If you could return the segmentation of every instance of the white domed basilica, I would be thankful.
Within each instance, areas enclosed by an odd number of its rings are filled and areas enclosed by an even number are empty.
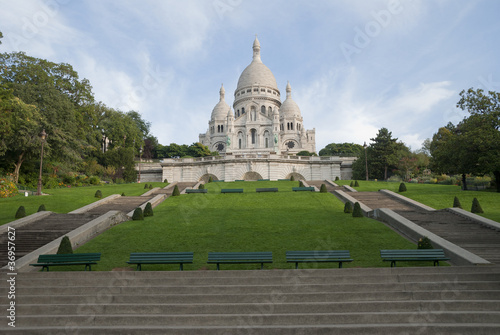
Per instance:
[[[281,95],[275,77],[268,67],[262,63],[260,55],[260,44],[256,36],[253,46],[253,60],[245,69],[240,76],[234,95],[233,109],[225,101],[225,90],[223,85],[220,90],[220,100],[214,108],[209,121],[209,127],[206,133],[199,136],[200,143],[209,147],[210,151],[217,151],[222,155],[233,153],[238,154],[257,153],[293,154],[303,151],[315,152],[315,130],[306,130],[303,125],[303,120],[300,109],[293,99],[291,85],[287,83],[285,100],[281,103]]]

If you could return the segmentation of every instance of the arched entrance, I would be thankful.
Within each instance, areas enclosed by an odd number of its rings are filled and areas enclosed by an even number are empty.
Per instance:
[[[292,175],[295,181],[304,180],[304,181],[306,180],[301,174],[294,172],[290,173],[286,178],[287,179],[291,179]]]
[[[256,181],[263,178],[259,173],[251,171],[247,172],[246,172],[243,177],[243,180],[248,181]]]
[[[211,176],[213,182],[214,181],[219,180],[218,177],[212,174],[208,174],[208,173],[200,177],[199,181],[203,181],[204,183],[208,183]]]

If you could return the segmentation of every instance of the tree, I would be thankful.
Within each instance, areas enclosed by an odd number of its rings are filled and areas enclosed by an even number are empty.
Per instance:
[[[358,144],[350,143],[332,143],[329,144],[319,151],[319,156],[350,156],[359,157],[364,150],[363,146]]]
[[[317,156],[315,152],[311,152],[304,150],[305,151],[301,151],[296,154],[298,156]]]

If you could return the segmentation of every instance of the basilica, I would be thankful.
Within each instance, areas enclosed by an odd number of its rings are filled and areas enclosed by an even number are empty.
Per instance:
[[[301,151],[315,152],[315,130],[306,130],[304,126],[301,112],[297,104],[293,99],[291,85],[287,83],[285,100],[281,103],[281,94],[274,76],[270,69],[262,62],[260,54],[260,44],[256,36],[253,46],[253,60],[240,75],[234,95],[234,100],[232,109],[225,101],[225,90],[223,85],[220,89],[220,99],[212,111],[208,129],[205,133],[199,135],[199,142],[207,146],[212,151],[217,151],[220,155],[235,154],[295,154]]]

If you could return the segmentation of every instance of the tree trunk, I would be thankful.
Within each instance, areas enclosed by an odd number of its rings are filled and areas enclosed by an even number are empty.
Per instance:
[[[22,152],[19,157],[18,160],[19,161],[15,164],[14,177],[14,182],[17,183],[18,183],[19,178],[19,174],[20,168],[22,164],[24,161],[24,152]]]
[[[500,171],[494,171],[494,174],[496,182],[496,186],[497,192],[499,192],[500,194]]]
[[[466,175],[464,174],[462,174],[462,180],[463,190],[468,190],[467,188],[467,184]]]
[[[388,168],[387,164],[384,168],[384,180],[387,181],[387,176]]]

